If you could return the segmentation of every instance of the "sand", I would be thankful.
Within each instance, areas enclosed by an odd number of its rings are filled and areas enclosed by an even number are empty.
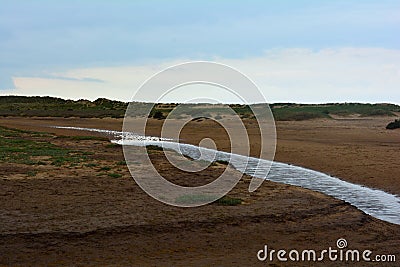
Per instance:
[[[257,261],[256,253],[266,245],[275,249],[311,249],[320,250],[335,247],[337,238],[346,238],[350,249],[370,249],[376,254],[394,254],[400,257],[400,227],[371,217],[344,202],[325,195],[301,188],[269,182],[265,182],[255,193],[247,193],[249,177],[245,177],[228,196],[243,199],[243,204],[235,206],[223,206],[216,204],[191,209],[172,207],[152,199],[137,186],[125,166],[119,164],[123,159],[122,148],[100,140],[73,140],[44,137],[47,141],[69,148],[95,152],[90,159],[97,163],[97,167],[77,166],[67,168],[47,165],[37,167],[0,163],[0,265],[11,266],[173,266],[264,266],[268,263]],[[278,142],[276,159],[330,173],[346,180],[382,189],[399,194],[399,176],[393,168],[398,164],[400,131],[388,131],[384,129],[385,118],[369,118],[355,121],[343,120],[292,122],[277,122]],[[0,125],[25,129],[52,132],[58,135],[85,135],[89,133],[48,128],[48,125],[76,126],[118,130],[121,126],[121,119],[63,119],[1,118]],[[153,152],[152,156],[156,166],[171,180],[180,183],[198,179],[213,179],[227,166],[218,164],[196,174],[190,174],[178,171],[168,164],[160,152]],[[211,122],[197,122],[184,130],[182,138],[196,144]],[[41,168],[35,177],[29,177],[25,174],[31,168]],[[318,264],[322,266],[336,266],[344,264],[330,261]],[[159,121],[151,121],[154,134],[159,130]],[[108,176],[109,171],[120,173],[123,177],[115,178]],[[309,262],[288,264],[294,266],[310,266]],[[100,169],[104,166],[111,166],[111,170],[105,172]],[[218,140],[219,145],[223,150],[227,144]],[[270,266],[280,266],[281,262],[275,261]],[[381,266],[394,266],[394,263],[388,263]]]
[[[400,154],[400,130],[386,130],[385,125],[394,119],[388,117],[369,117],[362,118],[327,120],[313,120],[297,122],[293,121],[287,122],[277,122],[277,146],[275,160],[282,162],[289,163],[327,173],[345,180],[400,195],[400,173],[398,169]],[[89,127],[113,130],[122,130],[122,119],[112,119],[108,118],[102,119],[48,118],[0,118],[0,125],[51,132],[66,135],[94,135],[88,132],[49,128],[50,125]],[[229,151],[229,145],[224,130],[215,127],[210,131],[211,120],[192,123],[182,131],[181,137],[184,142],[198,144],[201,139],[208,136],[215,140],[219,149]],[[255,125],[250,125],[249,129],[254,151],[252,155],[256,156],[259,142]],[[150,120],[149,127],[149,134],[159,136],[161,121],[155,120]]]

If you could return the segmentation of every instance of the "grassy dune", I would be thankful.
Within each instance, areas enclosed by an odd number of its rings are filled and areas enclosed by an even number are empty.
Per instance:
[[[49,117],[70,117],[93,118],[113,117],[114,118],[123,118],[128,104],[124,102],[116,101],[100,98],[94,101],[84,100],[65,100],[60,98],[48,97],[1,96],[0,97],[0,116]],[[293,121],[314,119],[321,118],[332,118],[332,116],[345,116],[358,115],[363,117],[370,116],[395,116],[394,112],[400,112],[400,106],[392,104],[371,104],[349,103],[309,104],[281,103],[275,103],[270,105],[271,109],[276,120],[281,121]],[[181,116],[190,116],[194,118],[205,117],[213,117],[217,119],[222,118],[224,109],[214,105],[210,105],[206,108],[197,108],[201,105],[190,104],[192,105],[181,105],[179,111]],[[178,104],[171,103],[169,104],[156,104],[151,111],[150,116],[158,119],[164,119]],[[245,105],[231,104],[230,107],[243,118],[253,118],[254,116],[249,106]],[[145,107],[150,104],[141,103]]]

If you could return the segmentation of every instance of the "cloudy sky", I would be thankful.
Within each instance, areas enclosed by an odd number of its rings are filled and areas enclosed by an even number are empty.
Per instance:
[[[326,1],[322,0],[238,1],[151,1],[76,1],[72,0],[46,1],[0,0],[0,95],[48,95],[74,99],[106,97],[112,99],[129,100],[141,84],[152,75],[166,67],[191,60],[208,60],[227,64],[241,71],[254,80],[269,102],[385,102],[400,103],[400,1],[377,0],[338,0]]]

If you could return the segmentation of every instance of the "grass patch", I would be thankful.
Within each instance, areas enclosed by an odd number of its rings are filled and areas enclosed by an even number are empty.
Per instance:
[[[199,203],[210,202],[214,200],[215,198],[215,196],[209,195],[182,195],[175,199],[176,203],[183,204],[194,204]]]
[[[215,203],[219,205],[228,206],[236,206],[242,204],[243,201],[241,199],[237,198],[233,198],[228,196],[225,196],[219,199],[214,202]]]
[[[304,112],[289,112],[285,114],[281,114],[276,117],[277,120],[284,121],[299,121],[315,119],[322,118],[330,118],[328,114],[324,113],[320,113]]]
[[[106,145],[106,148],[114,148],[121,147],[121,145],[113,143],[110,143]]]
[[[111,170],[111,167],[105,166],[106,167],[101,167],[99,171],[107,171]]]
[[[56,166],[60,166],[64,165],[69,164],[69,166],[77,166],[77,164],[87,159],[84,157],[71,156],[68,154],[66,154],[62,156],[58,156],[54,158],[51,164]]]
[[[123,176],[121,174],[115,173],[109,173],[107,174],[109,177],[116,178],[120,178]]]
[[[88,163],[83,166],[90,167],[96,167],[100,164],[94,163]]]
[[[88,140],[105,141],[109,141],[109,139],[105,137],[95,136],[57,136],[58,139],[65,139],[81,141],[82,140]]]
[[[0,132],[1,136],[6,137],[18,137],[24,134],[29,134],[29,136],[36,137],[48,137],[52,136],[50,133],[33,131],[21,130],[22,129],[11,128],[3,126],[0,126]]]
[[[34,159],[37,157],[48,157],[52,165],[60,166],[69,163],[78,163],[88,159],[84,153],[60,147],[46,141],[39,141],[27,139],[37,135],[37,133],[33,132],[16,130],[3,127],[0,127],[0,162],[15,163],[34,165],[44,165],[48,163]]]

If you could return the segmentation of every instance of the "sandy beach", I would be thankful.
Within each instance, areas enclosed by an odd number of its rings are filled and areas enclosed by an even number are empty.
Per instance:
[[[386,130],[385,126],[393,119],[389,117],[366,117],[367,118],[325,120],[291,121],[278,121],[276,126],[277,132],[277,147],[275,157],[276,161],[288,163],[323,172],[347,181],[386,191],[395,194],[400,194],[400,176],[395,166],[398,165],[400,154],[400,130]],[[29,118],[9,117],[0,119],[0,125],[22,129],[51,132],[62,135],[93,135],[93,133],[82,131],[50,128],[49,126],[70,126],[103,129],[121,131],[123,119],[106,118],[102,119],[48,118]],[[217,143],[219,150],[229,150],[229,144],[226,138],[226,132],[220,128],[213,128],[213,131],[209,131],[212,121],[203,121],[201,122],[193,122],[183,129],[181,135],[184,142],[197,145],[204,136],[209,136]],[[149,119],[148,134],[160,137],[161,121]],[[251,155],[256,155],[256,150],[260,146],[255,125],[249,127],[249,135],[252,140],[252,147],[255,151]]]
[[[9,266],[68,266],[73,265],[96,266],[264,266],[268,263],[257,260],[257,252],[266,245],[274,249],[311,249],[320,250],[336,246],[336,239],[345,238],[352,249],[370,249],[376,254],[400,254],[400,226],[381,221],[365,214],[347,203],[306,189],[266,181],[254,194],[247,191],[249,177],[245,177],[228,196],[243,199],[243,204],[234,206],[224,206],[216,203],[197,208],[187,209],[168,206],[151,198],[136,185],[123,161],[123,155],[121,146],[112,145],[106,140],[79,140],[69,137],[61,138],[57,136],[73,136],[94,135],[88,132],[50,128],[50,125],[87,127],[120,130],[122,121],[118,119],[107,119],[13,118],[0,118],[0,125],[19,129],[50,132],[49,136],[37,137],[38,141],[48,141],[57,146],[87,152],[87,162],[66,167],[47,164],[36,166],[1,163],[1,182],[0,265]],[[345,180],[384,190],[396,194],[400,194],[399,177],[395,169],[400,153],[400,132],[384,130],[388,118],[365,118],[357,120],[321,120],[298,122],[277,122],[278,138],[276,160],[325,172]],[[199,173],[190,174],[179,171],[168,164],[160,151],[152,151],[152,157],[156,166],[172,181],[183,184],[191,180],[211,180],[227,167],[222,164],[216,164]],[[194,144],[212,122],[202,121],[188,126],[182,134],[182,138]],[[150,132],[156,135],[160,127],[160,121],[155,120],[150,123]],[[338,266],[337,262],[323,261],[320,266]],[[295,266],[309,266],[310,262],[296,262]],[[38,170],[35,176],[25,175],[31,170]],[[273,261],[269,266],[279,266],[284,263]],[[223,150],[226,144],[222,141],[217,142]],[[393,263],[382,263],[381,266],[394,266]],[[362,261],[355,265],[366,266]],[[26,134],[25,139],[33,138]]]
[[[400,47],[399,30],[400,1],[76,1],[60,0],[56,1],[2,1],[0,7],[0,267],[51,267],[88,266],[99,267],[164,266],[168,267],[337,266],[400,266]]]

